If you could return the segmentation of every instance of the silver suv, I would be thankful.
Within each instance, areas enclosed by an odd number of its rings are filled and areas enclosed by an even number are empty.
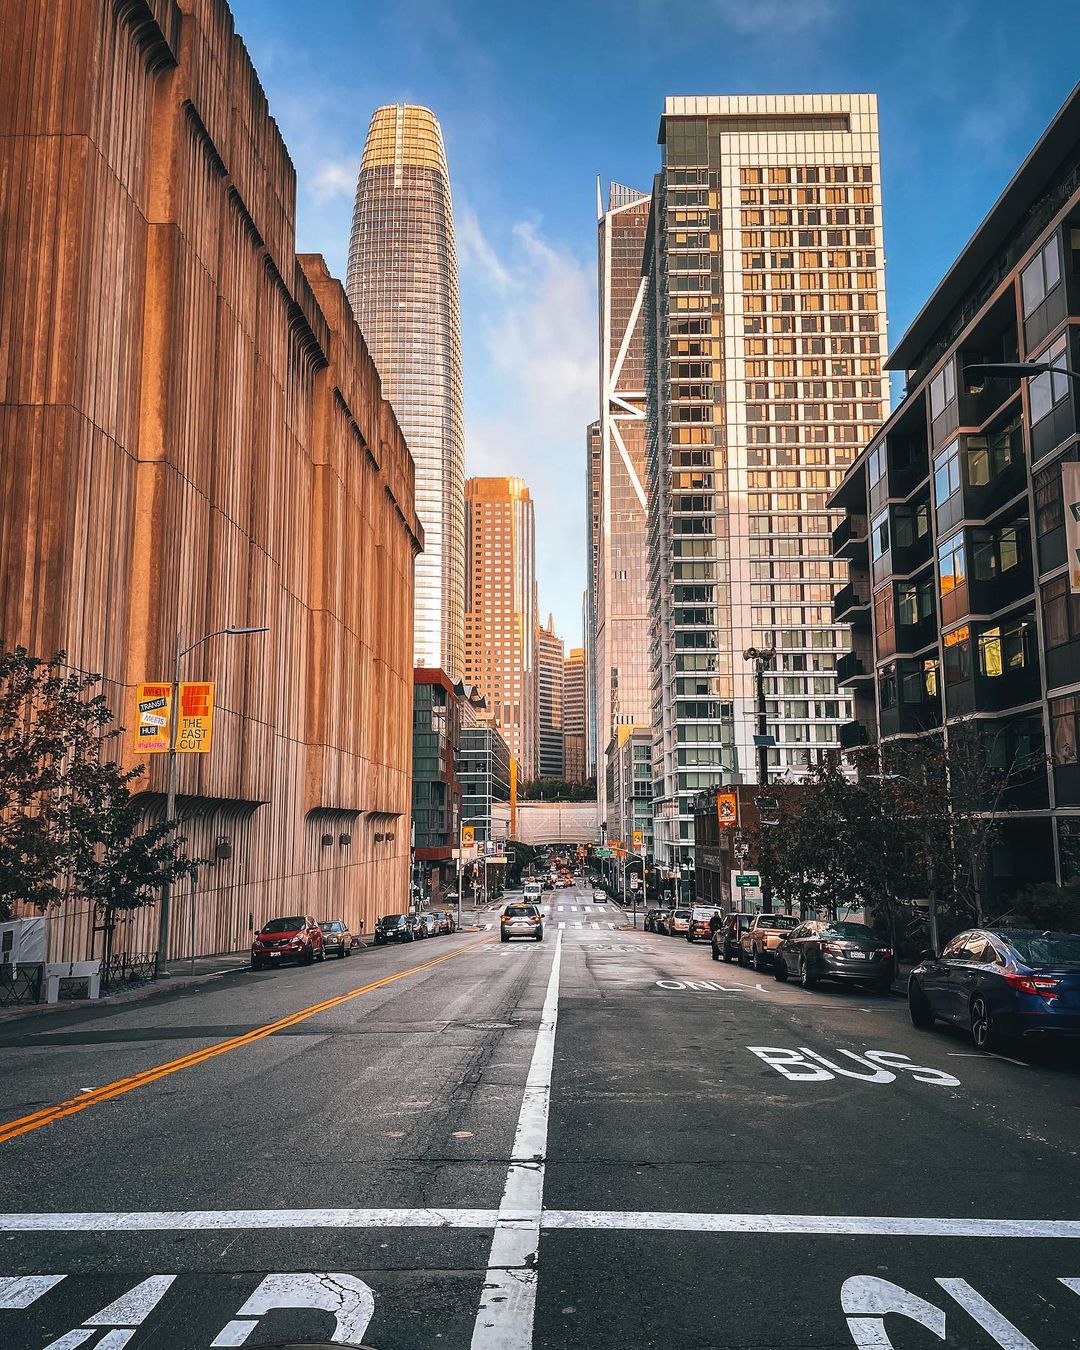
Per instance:
[[[512,937],[527,937],[537,941],[543,941],[543,923],[539,906],[531,902],[513,902],[505,905],[500,917],[500,937],[502,942],[509,942]]]

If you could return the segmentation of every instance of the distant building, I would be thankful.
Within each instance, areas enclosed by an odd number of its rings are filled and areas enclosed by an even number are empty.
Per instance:
[[[650,196],[613,182],[609,187],[606,210],[598,200],[598,292],[600,315],[600,413],[597,451],[600,462],[594,467],[590,456],[590,509],[595,513],[594,652],[597,760],[622,726],[649,726],[651,717],[646,470],[646,409],[645,338],[648,316],[643,262],[650,214]],[[598,764],[598,791],[601,819],[612,817],[606,805],[607,765]]]
[[[509,801],[511,784],[511,756],[505,741],[490,721],[478,717],[473,722],[464,724],[461,729],[457,762],[457,776],[462,792],[462,823],[474,825],[476,843],[480,843],[505,834],[506,809],[495,810],[496,806]]]
[[[534,509],[528,487],[521,478],[471,478],[466,485],[466,541],[467,545],[465,679],[479,688],[487,701],[488,713],[518,763],[520,777],[525,780],[535,777],[538,759],[537,733],[536,588]]]
[[[1000,818],[1000,839],[979,882],[987,905],[1033,881],[1080,878],[1080,589],[1075,580],[1080,424],[1080,385],[1063,374],[1044,373],[1024,380],[964,373],[974,363],[1022,361],[1080,370],[1080,92],[1073,92],[893,350],[885,365],[906,374],[905,397],[854,463],[829,505],[846,513],[833,534],[834,555],[850,579],[834,600],[835,619],[850,625],[851,647],[838,661],[839,685],[855,699],[854,719],[840,731],[845,748],[874,743],[885,767],[899,768],[912,741],[949,739],[960,726],[981,731],[987,762],[1011,776],[998,798],[984,805]]]
[[[467,699],[466,687],[452,680],[445,672],[424,667],[414,669],[413,704],[413,760],[412,813],[415,879],[423,883],[429,880],[433,894],[449,882],[455,871],[452,853],[458,847],[461,818],[461,790],[456,770],[462,724],[462,702]]]
[[[598,752],[597,707],[597,679],[595,662],[597,573],[599,562],[602,460],[601,423],[596,421],[588,424],[586,440],[586,480],[587,534],[586,540],[587,584],[583,600],[583,623],[586,660],[587,727],[587,777],[596,773]]]
[[[372,116],[358,176],[350,244],[347,289],[352,308],[382,379],[382,391],[394,408],[416,464],[416,508],[425,531],[425,552],[415,561],[415,665],[444,670],[455,679],[463,676],[465,557],[464,528],[464,448],[458,279],[449,171],[439,122],[430,110],[413,104],[379,107]]]
[[[574,782],[584,782],[586,778],[586,684],[585,653],[583,648],[571,648],[565,659],[563,673],[563,716],[564,778]]]
[[[548,626],[537,631],[537,686],[538,746],[539,750],[538,777],[564,778],[565,773],[563,730],[564,640],[555,634],[553,616],[549,615]]]
[[[628,851],[652,856],[653,848],[651,748],[653,735],[648,727],[621,726],[617,729],[607,750],[608,837],[622,844]],[[635,833],[641,833],[641,845],[635,845]]]
[[[773,770],[798,779],[840,742],[840,727],[850,719],[850,695],[837,685],[836,664],[846,645],[831,604],[846,579],[843,565],[831,561],[829,495],[885,415],[889,385],[882,369],[885,297],[877,102],[870,93],[668,98],[661,119],[662,169],[654,184],[648,258],[648,447],[654,809],[657,858],[672,870],[690,865],[693,849],[693,803],[697,792],[719,783],[753,783],[757,778],[754,670],[745,650],[777,648],[776,662],[765,678]]]

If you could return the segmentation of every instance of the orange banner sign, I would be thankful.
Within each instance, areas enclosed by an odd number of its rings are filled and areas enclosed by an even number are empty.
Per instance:
[[[214,704],[214,684],[205,682],[184,682],[179,685],[179,718],[175,748],[178,753],[208,753],[211,747]]]
[[[168,751],[170,747],[170,727],[172,696],[171,684],[165,683],[141,683],[136,686],[135,696],[136,702],[135,742],[134,747],[136,753],[156,753]]]

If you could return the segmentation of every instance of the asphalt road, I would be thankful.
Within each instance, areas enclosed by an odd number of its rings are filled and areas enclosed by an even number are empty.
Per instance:
[[[0,1027],[0,1350],[226,1346],[323,1341],[399,1350],[697,1347],[958,1347],[1054,1350],[1080,1343],[1080,1071],[1068,1056],[1015,1061],[977,1053],[959,1033],[914,1031],[901,998],[824,987],[810,992],[711,960],[708,946],[627,930],[623,913],[579,890],[549,894],[545,942],[500,944],[496,927],[301,968],[242,974],[126,1007],[58,1014]]]

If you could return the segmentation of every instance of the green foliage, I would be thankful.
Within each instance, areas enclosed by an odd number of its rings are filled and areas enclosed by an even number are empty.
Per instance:
[[[507,887],[514,887],[519,883],[524,869],[531,865],[535,865],[540,855],[539,850],[528,845],[514,840],[507,840],[506,849],[509,859],[507,865]]]
[[[1074,881],[1062,886],[1049,882],[1030,887],[1018,896],[1013,907],[1005,914],[998,917],[997,922],[1013,925],[1072,932],[1080,932],[1080,882]]]
[[[555,778],[540,778],[518,785],[518,800],[577,801],[591,801],[596,799],[596,779],[594,777],[582,783]]]
[[[48,661],[30,655],[24,648],[0,646],[0,919],[10,917],[18,901],[44,911],[68,895],[85,899],[101,912],[135,908],[152,902],[162,883],[188,873],[194,864],[179,855],[183,840],[172,835],[171,821],[141,829],[142,809],[131,797],[130,785],[142,772],[141,767],[124,773],[115,761],[116,743],[123,730],[109,727],[113,716],[102,694],[93,692],[100,678],[69,669],[61,652]]]

